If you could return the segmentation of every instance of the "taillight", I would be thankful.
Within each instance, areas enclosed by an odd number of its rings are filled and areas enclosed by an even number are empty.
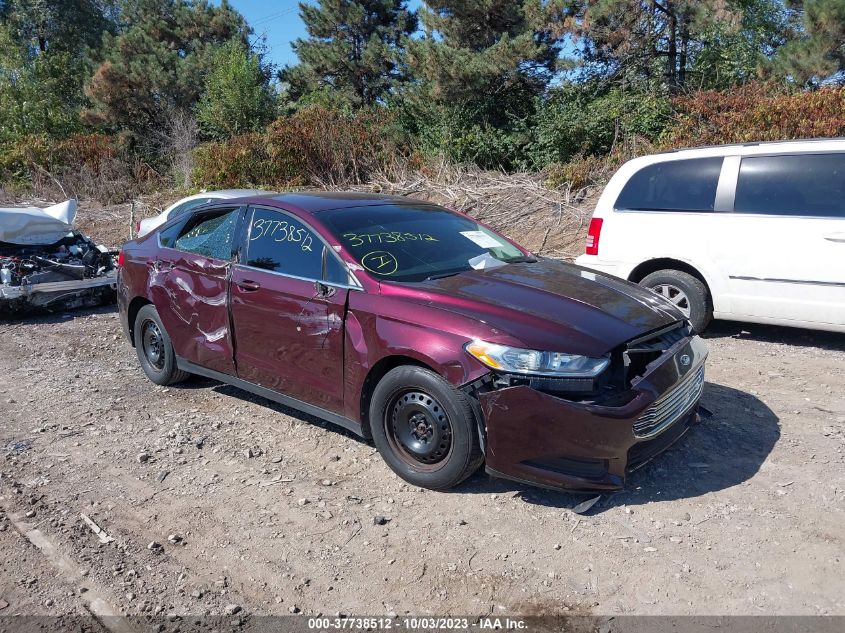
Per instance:
[[[125,260],[124,252],[119,250],[117,262],[118,267],[123,267]]]
[[[136,224],[135,229],[135,234],[136,238],[140,233],[141,227],[141,223],[139,220]]]
[[[599,243],[603,220],[602,218],[592,218],[589,227],[586,243],[585,254],[590,255],[598,255]]]

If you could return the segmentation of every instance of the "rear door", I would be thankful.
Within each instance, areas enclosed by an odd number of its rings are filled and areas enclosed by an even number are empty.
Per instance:
[[[150,261],[150,293],[178,357],[197,365],[228,374],[234,374],[233,349],[228,310],[228,286],[236,234],[242,210],[238,207],[227,207],[199,213],[163,231],[159,237],[160,248],[155,259]]]
[[[812,324],[816,326],[845,325],[845,153],[764,155],[735,158],[739,162],[732,213],[725,218],[725,229],[720,240],[714,243],[714,258],[722,263],[729,278],[730,312],[739,318],[748,317],[759,319]]]
[[[296,217],[276,209],[256,207],[249,210],[239,264],[234,266],[232,277],[231,308],[236,344],[235,353],[238,375],[242,379],[337,413],[343,413],[343,355],[345,310],[350,287],[348,274],[343,265],[314,229]]]

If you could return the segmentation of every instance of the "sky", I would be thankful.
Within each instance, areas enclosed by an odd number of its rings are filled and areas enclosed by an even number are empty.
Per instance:
[[[298,6],[299,0],[229,0],[230,4],[242,14],[253,29],[256,38],[264,36],[266,46],[267,60],[278,67],[296,63],[297,59],[291,48],[291,43],[297,38],[306,36],[305,28],[299,15]],[[421,0],[410,0],[409,7],[415,10],[419,5]]]

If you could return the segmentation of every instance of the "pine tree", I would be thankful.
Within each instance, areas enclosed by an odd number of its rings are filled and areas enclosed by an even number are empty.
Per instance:
[[[842,74],[845,69],[845,0],[793,0],[789,3],[795,10],[800,20],[797,37],[793,38],[778,51],[773,63],[773,71],[802,85],[816,83],[832,78],[842,79]]]
[[[310,37],[294,41],[293,47],[300,60],[300,64],[282,69],[280,77],[287,85],[288,97],[297,102],[321,101],[354,107],[369,106],[384,100],[398,84],[406,79],[403,57],[405,40],[417,29],[416,14],[408,10],[405,0],[321,0],[315,5],[300,3],[300,13]]]
[[[540,94],[551,79],[556,68],[560,45],[549,29],[541,28],[538,19],[539,0],[428,0],[420,13],[425,33],[424,38],[410,45],[410,61],[417,77],[427,84],[435,97],[443,100],[469,103],[484,95],[499,94],[514,89],[527,94]]]
[[[779,44],[783,8],[780,0],[552,0],[544,9],[550,17],[550,24],[558,35],[571,34],[576,37],[586,62],[600,69],[601,74],[620,77],[630,82],[639,82],[646,88],[660,84],[674,92],[682,90],[692,83],[691,73],[696,73],[694,86],[717,84],[719,80],[712,71],[720,65],[734,74],[734,79],[743,80],[755,72],[759,57]],[[698,60],[706,61],[705,66],[697,65]]]
[[[85,114],[89,122],[133,131],[140,137],[148,136],[150,131],[163,129],[169,114],[175,110],[192,111],[202,94],[206,75],[212,70],[217,49],[234,38],[245,45],[249,30],[242,16],[225,0],[215,7],[206,0],[122,0],[120,18],[124,26],[116,36],[105,34],[99,64],[85,90],[95,106]]]
[[[267,75],[263,69],[258,55],[249,51],[241,42],[234,39],[223,46],[216,54],[213,67],[207,78],[205,92],[197,108],[197,118],[202,130],[207,137],[221,139],[261,128],[272,118],[274,107],[273,96],[269,88]]]

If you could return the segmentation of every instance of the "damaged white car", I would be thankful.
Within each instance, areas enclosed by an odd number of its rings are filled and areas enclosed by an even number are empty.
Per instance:
[[[67,309],[85,306],[95,306],[114,301],[116,284],[114,253],[75,230],[73,226],[77,205],[74,199],[45,208],[27,207],[0,208],[0,316],[7,316],[33,309]]]

